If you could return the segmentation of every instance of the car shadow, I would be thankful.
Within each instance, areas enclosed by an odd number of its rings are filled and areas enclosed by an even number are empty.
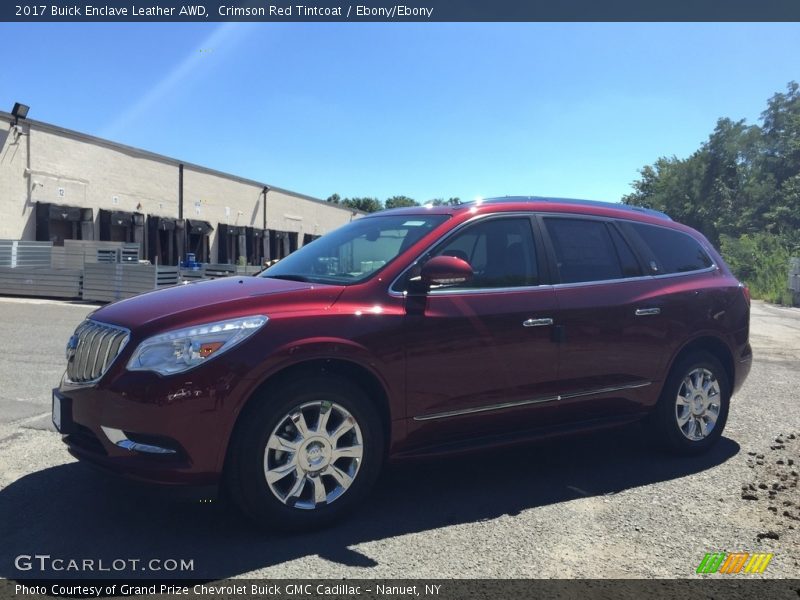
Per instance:
[[[587,496],[606,495],[667,480],[688,476],[720,465],[740,452],[738,443],[725,437],[706,455],[685,458],[665,454],[653,448],[639,427],[635,426],[579,437],[445,459],[418,461],[388,467],[368,501],[355,514],[336,526],[312,533],[294,534],[262,532],[224,503],[205,504],[165,502],[163,498],[145,493],[136,493],[74,462],[26,475],[0,491],[0,577],[19,580],[28,578],[171,577],[212,580],[229,578],[313,554],[332,562],[355,567],[375,567],[376,561],[352,548],[360,543],[518,514],[522,511]],[[66,559],[102,559],[107,568],[116,559],[193,559],[194,570],[190,573],[140,572],[141,567],[109,572],[39,571],[16,568],[16,556],[37,554]]]

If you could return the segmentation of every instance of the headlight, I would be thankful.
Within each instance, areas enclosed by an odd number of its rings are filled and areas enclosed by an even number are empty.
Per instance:
[[[132,371],[152,371],[165,375],[182,372],[197,366],[229,350],[252,335],[268,321],[268,317],[261,315],[240,318],[203,324],[171,331],[148,338],[139,344],[126,368]]]

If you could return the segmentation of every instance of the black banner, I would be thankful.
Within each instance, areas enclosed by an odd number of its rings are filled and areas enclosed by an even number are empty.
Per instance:
[[[668,2],[656,2],[652,0],[475,0],[363,0],[354,3],[326,0],[274,0],[218,1],[195,4],[181,3],[171,0],[84,0],[25,3],[18,1],[0,5],[0,21],[13,22],[110,22],[114,21],[165,22],[247,21],[252,22],[551,22],[580,21],[584,22],[703,21],[800,21],[800,2],[793,0],[672,0]]]
[[[330,580],[236,579],[213,581],[83,580],[0,581],[0,600],[30,600],[53,598],[122,598],[158,600],[232,600],[238,598],[245,600],[373,600],[419,598],[423,600],[499,600],[523,598],[580,598],[584,600],[617,600],[709,598],[722,598],[726,600],[773,599],[797,600],[800,595],[800,580],[772,580],[754,579],[752,575],[737,575],[722,579],[714,577],[694,580],[391,580],[360,580],[350,579]]]

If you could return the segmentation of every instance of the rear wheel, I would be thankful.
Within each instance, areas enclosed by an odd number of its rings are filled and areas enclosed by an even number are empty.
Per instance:
[[[319,376],[307,380],[288,383],[270,390],[262,397],[254,400],[259,403],[245,413],[234,437],[227,467],[228,484],[233,498],[246,514],[265,527],[294,530],[321,527],[341,517],[365,496],[377,478],[383,459],[383,430],[377,412],[361,389],[348,381],[334,376]]]
[[[704,352],[695,352],[679,360],[673,368],[666,382],[651,421],[657,435],[670,450],[685,454],[697,454],[708,450],[721,436],[727,420],[731,392],[727,374],[719,360],[711,354]]]

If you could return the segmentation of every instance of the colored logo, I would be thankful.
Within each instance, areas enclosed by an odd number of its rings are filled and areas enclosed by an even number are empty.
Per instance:
[[[749,573],[763,573],[774,555],[771,553],[749,553],[745,552],[735,553],[730,553],[720,552],[718,553],[707,553],[697,568],[696,573],[701,574],[722,573],[726,574]]]

